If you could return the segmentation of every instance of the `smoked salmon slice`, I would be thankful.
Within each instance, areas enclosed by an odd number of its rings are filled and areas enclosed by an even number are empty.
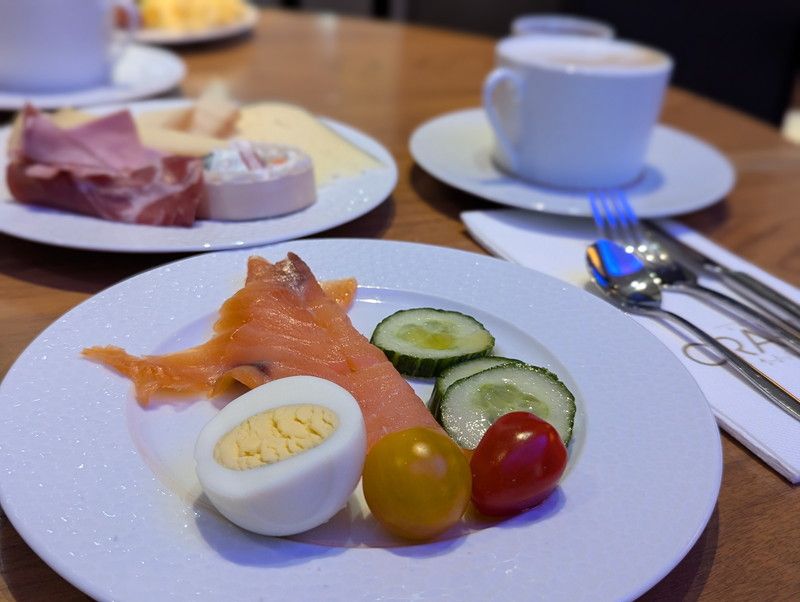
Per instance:
[[[331,380],[351,392],[360,405],[365,421],[369,447],[387,433],[414,427],[427,427],[443,432],[423,402],[387,359],[384,354],[353,327],[344,307],[352,301],[356,283],[328,287],[334,291],[353,288],[348,294],[338,296],[341,304],[326,293],[309,268],[296,254],[289,253],[286,259],[273,264],[260,257],[250,257],[245,285],[222,305],[210,340],[196,347],[168,355],[136,357],[115,346],[91,347],[83,351],[84,356],[112,368],[133,381],[138,402],[145,406],[155,394],[218,395],[235,381],[252,388],[278,378],[299,375],[311,375]]]

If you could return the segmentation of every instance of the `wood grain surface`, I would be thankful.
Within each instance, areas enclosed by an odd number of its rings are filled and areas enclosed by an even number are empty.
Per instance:
[[[493,39],[394,23],[302,13],[266,11],[253,35],[228,42],[179,50],[188,65],[188,77],[177,94],[195,96],[214,80],[222,80],[242,102],[276,98],[303,105],[314,112],[341,120],[367,132],[385,144],[399,163],[399,184],[388,200],[363,218],[320,235],[326,237],[365,237],[423,242],[483,253],[465,232],[458,215],[461,210],[494,206],[441,184],[414,165],[408,150],[408,137],[421,122],[445,112],[480,105],[479,86],[493,64]],[[718,505],[705,531],[683,561],[642,599],[646,600],[800,600],[800,493],[727,435],[723,435],[724,476]],[[695,134],[722,149],[735,164],[739,179],[730,197],[710,208],[684,219],[721,244],[793,284],[800,285],[800,152],[769,126],[684,91],[670,90],[662,121]],[[24,347],[57,317],[91,295],[127,277],[181,256],[94,253],[44,246],[0,235],[0,374],[4,374]],[[86,597],[55,573],[29,549],[4,515],[0,519],[0,600],[80,600]]]

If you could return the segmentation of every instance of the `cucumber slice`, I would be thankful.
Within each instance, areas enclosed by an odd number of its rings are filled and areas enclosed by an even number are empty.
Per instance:
[[[544,368],[518,363],[493,367],[457,381],[446,390],[440,406],[440,422],[451,437],[462,447],[469,449],[475,448],[490,425],[501,416],[512,411],[529,411],[551,424],[557,430],[566,446],[571,438],[576,406],[573,395],[556,375]]]
[[[494,337],[476,320],[470,316],[457,312],[430,308],[419,308],[399,311],[389,316],[379,323],[372,335],[371,342],[385,353],[387,357],[400,372],[408,376],[429,377],[438,375],[446,368],[456,363],[489,354],[494,346]]]
[[[446,369],[437,377],[429,404],[430,411],[438,418],[441,401],[447,389],[451,385],[457,381],[487,369],[498,366],[513,363],[523,363],[519,360],[493,356],[487,356],[465,361],[454,365]]]

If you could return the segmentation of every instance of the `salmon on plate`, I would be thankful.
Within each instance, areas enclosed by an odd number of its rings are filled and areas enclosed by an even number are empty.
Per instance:
[[[325,287],[339,295],[327,294],[308,267],[297,255],[290,253],[286,259],[273,264],[260,257],[250,257],[245,285],[222,305],[212,338],[203,345],[168,355],[136,357],[115,346],[92,347],[85,350],[83,355],[113,368],[133,381],[139,403],[146,405],[154,394],[164,393],[214,396],[236,381],[253,388],[270,381],[290,376],[305,375],[317,376],[339,384],[354,396],[362,409],[369,447],[390,432],[421,426],[444,432],[425,405],[382,352],[353,327],[344,307],[351,295],[341,294],[342,284]],[[344,300],[337,304],[336,297]]]

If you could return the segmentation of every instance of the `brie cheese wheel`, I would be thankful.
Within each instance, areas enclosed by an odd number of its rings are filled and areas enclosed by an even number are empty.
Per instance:
[[[206,192],[198,207],[197,218],[205,219],[231,221],[261,219],[283,215],[304,209],[316,201],[316,187],[311,159],[302,151],[292,146],[256,143],[237,139],[226,148],[214,150],[206,159],[204,176]]]

